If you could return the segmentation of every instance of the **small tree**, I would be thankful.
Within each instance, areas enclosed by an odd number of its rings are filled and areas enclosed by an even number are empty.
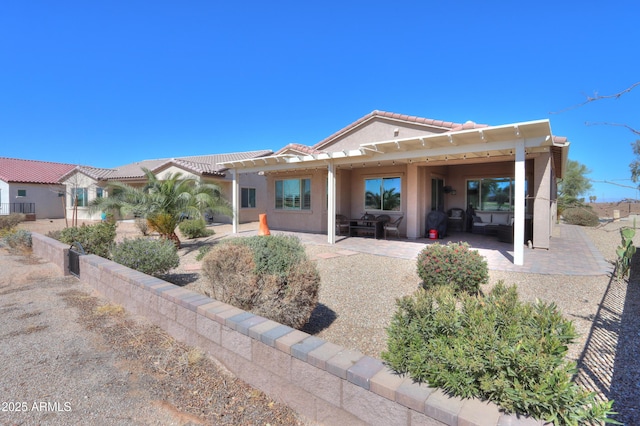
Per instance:
[[[113,190],[113,195],[108,197],[95,199],[91,206],[91,210],[118,211],[123,215],[132,214],[145,217],[151,229],[159,233],[161,237],[172,240],[179,249],[180,240],[175,231],[182,217],[201,218],[206,210],[223,214],[233,214],[229,204],[222,195],[220,189],[217,185],[200,183],[196,178],[183,177],[181,173],[168,174],[161,180],[154,173],[147,169],[143,169],[148,183],[143,187],[134,187],[122,182],[113,182],[109,185]]]

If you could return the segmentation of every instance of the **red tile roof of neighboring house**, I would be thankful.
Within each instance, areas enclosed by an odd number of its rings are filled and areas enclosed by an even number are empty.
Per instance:
[[[50,184],[57,184],[62,176],[73,170],[76,166],[71,164],[19,159],[0,157],[0,179],[6,182],[23,183]]]

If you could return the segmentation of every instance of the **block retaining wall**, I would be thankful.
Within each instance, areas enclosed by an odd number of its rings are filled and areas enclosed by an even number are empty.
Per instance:
[[[398,376],[386,368],[381,361],[323,340],[314,336],[242,310],[94,255],[80,256],[80,280],[89,285],[112,302],[121,305],[131,312],[145,317],[178,340],[201,349],[219,361],[240,379],[291,407],[307,419],[322,424],[354,425],[359,424],[413,426],[452,425],[542,425],[542,422],[502,413],[496,405],[478,400],[453,398],[436,389],[414,383],[411,379]],[[33,254],[55,263],[66,275],[68,246],[48,237],[33,233]]]

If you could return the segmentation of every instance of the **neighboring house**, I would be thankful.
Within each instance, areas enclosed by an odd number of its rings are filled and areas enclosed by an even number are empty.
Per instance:
[[[78,219],[99,220],[102,212],[89,213],[89,205],[95,198],[108,196],[108,184],[112,181],[119,181],[135,186],[142,186],[147,182],[142,168],[149,169],[161,179],[169,173],[180,173],[185,177],[194,177],[205,183],[216,183],[221,189],[224,197],[228,200],[232,200],[232,179],[228,174],[228,169],[218,164],[230,161],[251,161],[274,154],[269,150],[255,151],[147,160],[140,161],[109,169],[78,166],[71,170],[61,179],[61,183],[67,187],[67,205],[68,217],[72,217],[76,209]],[[266,181],[260,172],[244,174],[239,181],[239,193],[238,197],[240,204],[238,220],[241,223],[258,220],[258,214],[266,210]],[[231,217],[219,216],[214,218],[215,221],[230,223]]]
[[[426,236],[426,217],[431,210],[458,208],[466,210],[470,203],[478,212],[512,211],[514,230],[514,264],[523,264],[525,225],[533,228],[530,237],[535,248],[549,248],[549,241],[556,218],[556,179],[563,176],[569,145],[568,139],[552,135],[549,120],[543,120],[492,126],[468,122],[461,124],[379,111],[373,111],[311,147],[293,144],[259,161],[227,161],[222,166],[237,171],[234,175],[242,176],[246,173],[264,173],[267,177],[267,199],[266,210],[269,226],[275,229],[322,233],[327,233],[329,243],[335,243],[335,214],[341,214],[351,218],[361,217],[364,213],[387,214],[393,219],[404,216],[399,233],[411,239]],[[237,196],[233,202],[237,210],[240,202]]]
[[[65,187],[59,183],[61,177],[77,166],[69,164],[19,159],[0,157],[0,215],[6,215],[14,212],[27,214],[27,220],[60,218],[64,217],[64,201]]]

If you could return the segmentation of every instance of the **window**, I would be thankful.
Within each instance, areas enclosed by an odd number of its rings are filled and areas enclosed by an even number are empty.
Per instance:
[[[401,177],[390,177],[388,178],[373,178],[365,179],[365,210],[373,210],[400,211],[401,201]]]
[[[286,180],[276,180],[275,183],[275,209],[292,210],[311,210],[311,179],[288,179]]]
[[[74,206],[77,199],[77,206],[80,207],[86,207],[87,205],[87,188],[72,188],[71,195],[71,205]]]
[[[18,189],[17,192],[17,196],[20,197],[26,197],[27,194],[26,189]]]
[[[467,181],[467,197],[468,203],[480,210],[497,211],[514,211],[514,188],[515,182],[513,178],[486,178]]]
[[[103,198],[103,188],[99,187],[97,187],[96,190],[96,198]]]
[[[241,188],[241,208],[256,208],[256,192],[255,188]]]

